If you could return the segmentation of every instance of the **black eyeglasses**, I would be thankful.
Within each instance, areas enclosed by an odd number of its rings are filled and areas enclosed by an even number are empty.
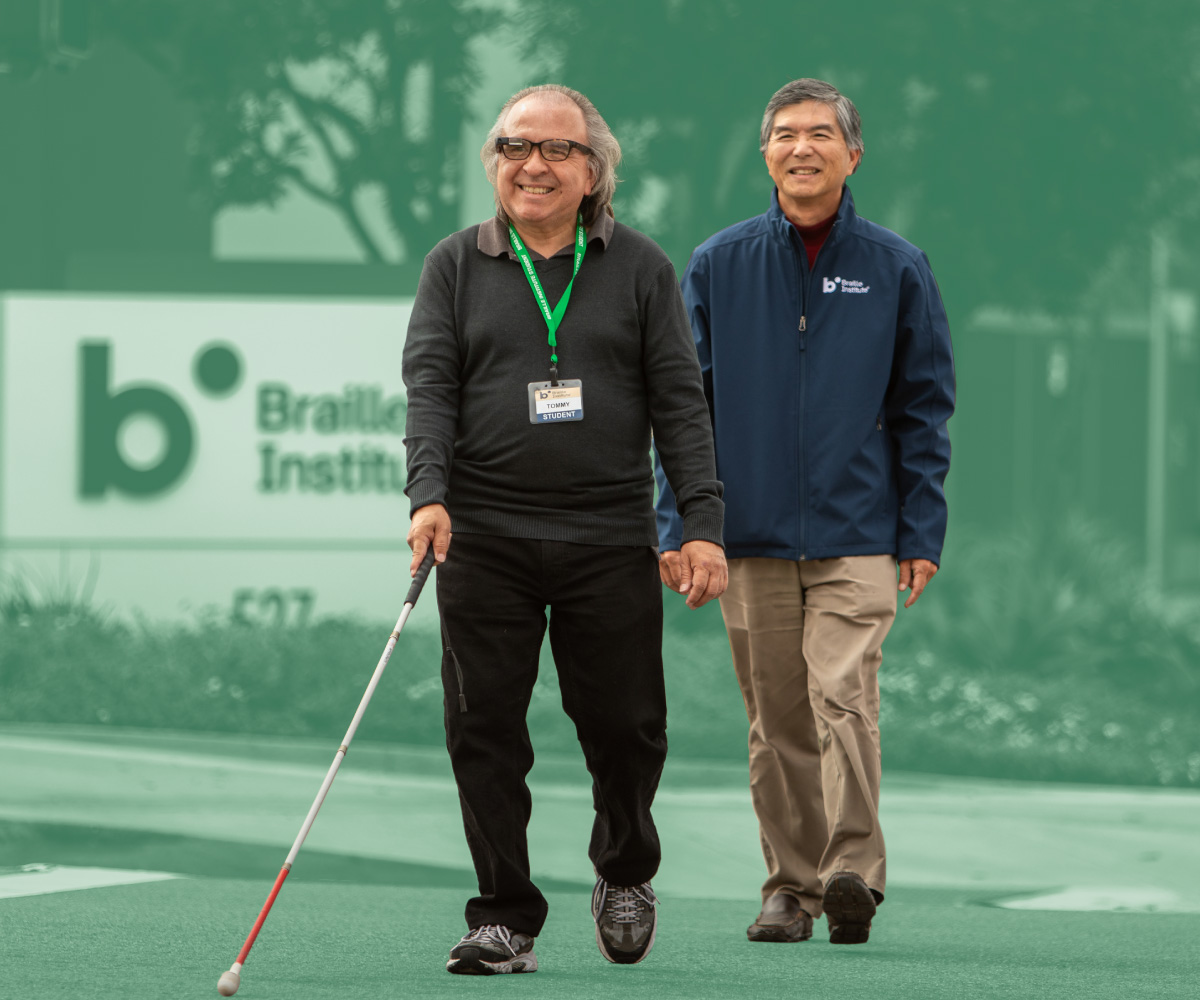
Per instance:
[[[573,147],[586,154],[594,155],[594,151],[589,147],[574,140],[560,139],[548,139],[537,142],[515,137],[497,137],[496,148],[507,158],[513,160],[523,160],[528,158],[533,148],[538,147],[543,159],[549,161],[562,161],[567,159]]]

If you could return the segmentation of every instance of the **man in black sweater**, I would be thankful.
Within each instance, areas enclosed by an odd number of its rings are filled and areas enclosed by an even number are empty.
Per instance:
[[[671,262],[653,241],[613,220],[611,204],[620,147],[589,100],[565,87],[546,85],[521,91],[506,103],[480,153],[498,202],[496,218],[447,237],[426,257],[404,348],[403,375],[408,390],[407,457],[414,571],[431,545],[436,553],[447,739],[480,892],[466,904],[467,935],[451,950],[448,971],[471,974],[535,971],[533,943],[546,918],[547,903],[530,878],[526,833],[532,803],[525,779],[534,759],[525,719],[547,621],[565,709],[575,725],[592,778],[596,813],[589,853],[597,878],[592,907],[599,949],[613,963],[641,962],[654,943],[657,901],[650,886],[661,852],[650,810],[666,752],[666,713],[661,654],[662,617],[650,459],[651,432],[682,517],[681,567],[689,606],[696,608],[724,592],[721,484],[716,480],[710,419],[686,315]]]

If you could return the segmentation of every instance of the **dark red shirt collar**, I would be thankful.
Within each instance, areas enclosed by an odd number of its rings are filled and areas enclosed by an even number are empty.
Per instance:
[[[792,224],[799,234],[804,244],[806,251],[810,268],[815,267],[815,261],[820,250],[832,229],[837,217],[836,211],[826,219],[812,226],[801,226],[793,221]]]

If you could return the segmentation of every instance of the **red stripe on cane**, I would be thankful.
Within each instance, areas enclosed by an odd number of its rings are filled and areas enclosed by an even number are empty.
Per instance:
[[[237,963],[244,963],[269,912],[290,870],[290,865],[285,864],[276,879],[273,887],[260,913],[237,958]]]

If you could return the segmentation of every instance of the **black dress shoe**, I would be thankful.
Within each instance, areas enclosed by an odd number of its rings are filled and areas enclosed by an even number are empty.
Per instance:
[[[875,896],[860,875],[853,872],[837,872],[832,875],[826,884],[822,902],[830,930],[830,942],[834,944],[850,944],[865,943],[868,939],[872,920],[877,908]]]
[[[747,930],[748,940],[763,942],[797,942],[812,938],[813,917],[800,907],[799,899],[785,893],[776,893],[766,900],[757,919]]]

